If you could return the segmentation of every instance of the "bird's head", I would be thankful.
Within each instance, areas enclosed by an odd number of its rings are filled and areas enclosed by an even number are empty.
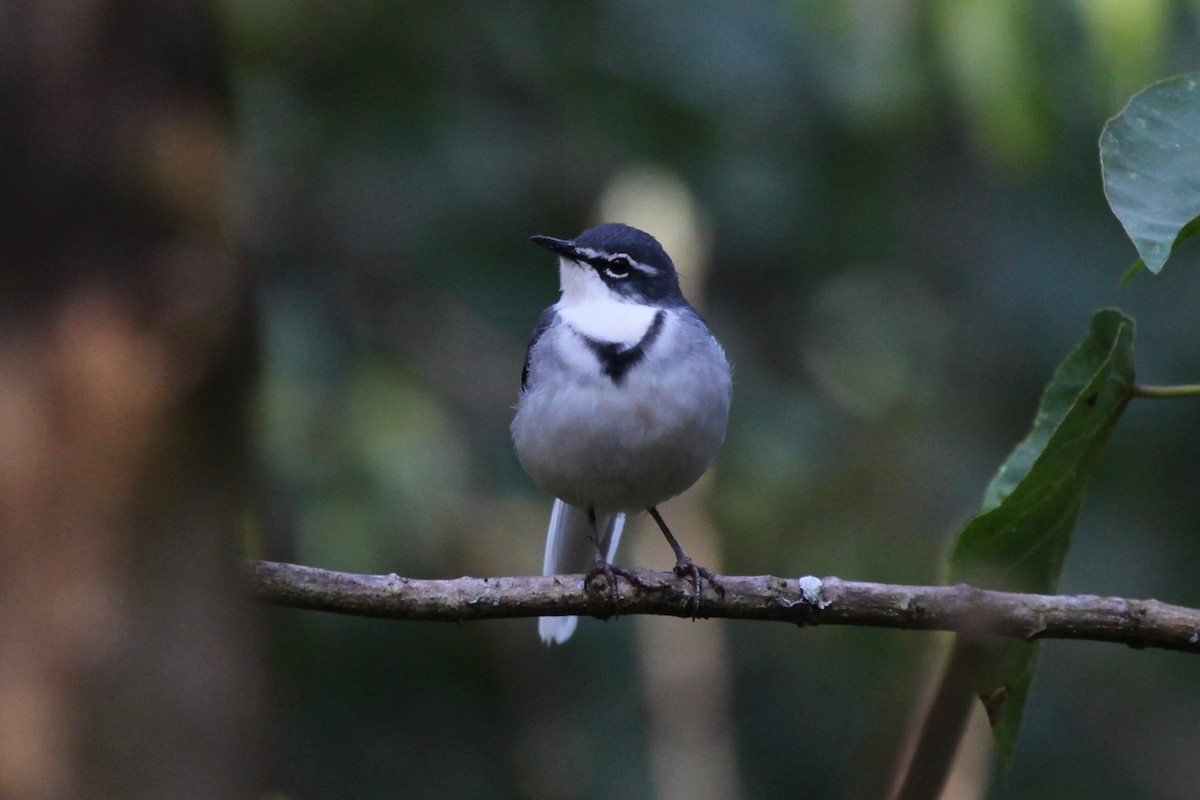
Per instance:
[[[620,223],[608,223],[588,229],[573,240],[566,240],[545,236],[532,236],[529,241],[560,255],[563,299],[578,301],[608,299],[645,305],[668,306],[684,303],[674,264],[657,239],[643,231]]]

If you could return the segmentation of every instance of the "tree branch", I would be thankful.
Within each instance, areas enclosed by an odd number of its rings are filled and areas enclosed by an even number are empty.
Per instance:
[[[1101,641],[1200,653],[1200,610],[1153,601],[1091,596],[1046,596],[982,590],[969,586],[911,586],[845,581],[835,577],[787,579],[771,576],[721,576],[723,598],[706,588],[701,610],[702,617],[780,621],[800,625],[852,625],[914,630],[938,630],[1034,640],[1056,638]],[[249,561],[248,567],[256,603],[382,618],[452,622],[576,614],[604,619],[615,615],[606,591],[585,592],[581,575],[426,580],[390,575],[351,574],[279,562]],[[636,588],[620,582],[620,613],[690,617],[691,585],[670,573],[635,570],[643,586]]]

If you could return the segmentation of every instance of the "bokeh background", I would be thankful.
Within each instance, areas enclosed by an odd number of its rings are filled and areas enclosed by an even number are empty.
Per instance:
[[[709,477],[668,511],[686,548],[723,572],[938,583],[951,537],[976,508],[992,472],[1029,426],[1042,385],[1098,307],[1115,304],[1138,319],[1138,377],[1159,384],[1200,378],[1200,264],[1188,248],[1160,275],[1117,286],[1136,254],[1103,201],[1096,144],[1103,122],[1145,83],[1200,66],[1200,3],[1159,0],[743,2],[327,2],[260,0],[221,3],[236,130],[235,181],[228,208],[236,250],[259,280],[264,351],[258,413],[265,509],[256,554],[334,569],[428,577],[537,573],[550,504],[521,471],[507,437],[528,331],[558,291],[554,259],[525,241],[532,233],[568,237],[599,221],[628,221],[660,236],[735,366],[735,401],[726,445]],[[530,620],[455,626],[374,621],[270,609],[269,783],[277,798],[861,798],[882,796],[946,641],[926,633],[670,620],[584,621],[569,647],[543,648]],[[976,718],[949,796],[1001,798],[1188,798],[1200,791],[1198,665],[1188,656],[1086,643],[1046,643],[1013,770],[1004,778]],[[1200,418],[1194,403],[1135,401],[1114,435],[1086,503],[1060,590],[1200,604]],[[667,569],[671,552],[642,520],[628,532],[622,561]]]

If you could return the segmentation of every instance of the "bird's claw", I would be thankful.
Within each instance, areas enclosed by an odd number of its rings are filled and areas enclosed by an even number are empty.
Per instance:
[[[643,584],[636,574],[632,571],[623,567],[613,565],[604,560],[598,560],[584,575],[584,586],[586,591],[595,579],[602,575],[607,585],[610,599],[615,607],[619,607],[618,577],[625,578],[631,586],[640,588]]]
[[[692,618],[696,619],[699,614],[702,593],[701,580],[707,581],[718,594],[719,596],[724,597],[725,592],[717,578],[716,574],[707,568],[697,565],[690,557],[684,556],[679,558],[673,570],[675,575],[681,578],[690,579],[693,588],[692,605]]]

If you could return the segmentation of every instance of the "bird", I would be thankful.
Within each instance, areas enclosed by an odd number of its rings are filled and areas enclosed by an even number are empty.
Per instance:
[[[725,438],[732,395],[732,371],[723,349],[699,313],[684,299],[674,263],[654,235],[622,223],[606,223],[588,229],[572,240],[536,235],[529,241],[558,255],[561,298],[540,314],[526,352],[519,398],[511,430],[516,457],[535,484],[554,498],[542,567],[545,575],[586,571],[585,585],[603,575],[615,605],[618,575],[637,585],[636,573],[612,565],[627,519],[631,515],[648,511],[666,538],[676,556],[675,574],[692,582],[692,616],[699,612],[702,579],[724,594],[715,574],[688,558],[656,507],[691,487],[712,464]],[[546,644],[564,644],[576,630],[577,617],[540,617],[539,635]]]

